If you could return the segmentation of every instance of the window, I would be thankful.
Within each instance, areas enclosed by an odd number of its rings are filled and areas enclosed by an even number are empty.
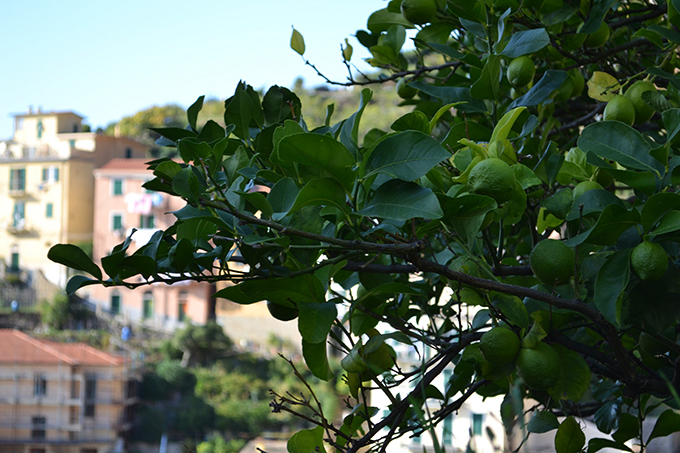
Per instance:
[[[43,416],[33,416],[32,419],[32,423],[31,438],[35,440],[44,440],[46,437],[46,418]]]
[[[153,314],[153,295],[151,291],[146,291],[143,296],[143,318],[148,319],[152,318]]]
[[[123,195],[123,180],[121,179],[113,179],[112,182],[112,195],[116,196],[119,195]]]
[[[26,182],[25,179],[26,175],[26,171],[23,167],[18,169],[10,169],[10,188],[9,186],[10,191],[24,191]]]
[[[43,121],[39,119],[37,123],[37,137],[38,139],[42,138],[43,133],[44,131],[44,127],[42,122]]]
[[[79,419],[79,408],[76,406],[70,406],[69,409],[69,423],[72,424],[78,423]]]
[[[19,265],[19,253],[18,246],[14,245],[11,249],[10,260],[10,269],[8,269],[12,272],[18,272],[20,268]]]
[[[34,376],[34,396],[45,396],[47,392],[47,381],[44,375],[40,374]]]
[[[185,321],[187,317],[187,291],[181,291],[178,296],[178,321],[181,322]]]
[[[86,377],[85,388],[85,399],[88,400],[94,400],[96,395],[96,376],[91,375]]]
[[[475,436],[480,435],[482,434],[482,430],[483,414],[479,414],[473,413],[472,416],[472,435]]]
[[[92,403],[87,403],[85,404],[84,415],[86,417],[94,417],[95,415],[95,405]]]
[[[23,229],[25,225],[25,202],[16,202],[14,206],[13,213],[13,227],[19,229]]]
[[[74,139],[70,139],[69,142],[69,146],[71,149],[75,149],[76,140]],[[75,132],[77,132],[76,130]]]
[[[53,218],[53,203],[47,203],[46,206],[45,217],[48,218]]]
[[[50,183],[59,181],[59,168],[54,166],[50,167],[46,167],[42,169],[42,181],[44,182],[48,182]]]
[[[128,159],[132,157],[132,149],[129,147],[127,147],[125,151],[125,158]]]
[[[116,314],[120,314],[121,297],[120,293],[118,291],[114,291],[111,293],[110,304],[110,309],[111,313]]]
[[[453,415],[449,415],[444,419],[443,424],[443,441],[444,445],[452,445],[452,435],[453,419]]]
[[[113,214],[111,217],[111,230],[114,231],[123,229],[123,222],[122,215],[120,214]]]
[[[151,229],[155,227],[155,221],[154,216],[153,214],[149,215],[142,215],[144,214],[140,215],[139,228],[142,229],[147,228]]]
[[[81,448],[81,453],[97,453],[97,449],[87,448],[83,448],[82,450]]]

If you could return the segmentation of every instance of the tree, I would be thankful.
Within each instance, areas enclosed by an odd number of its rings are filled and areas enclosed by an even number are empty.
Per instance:
[[[353,411],[338,428],[310,398],[318,428],[297,433],[291,451],[303,444],[321,447],[322,438],[340,450],[353,453],[366,446],[378,450],[400,436],[420,435],[456,411],[472,395],[505,395],[502,412],[507,429],[524,422],[523,400],[535,400],[528,432],[556,431],[557,452],[581,451],[586,441],[574,417],[591,416],[603,434],[613,433],[613,439],[591,439],[588,452],[608,447],[626,450],[628,440],[645,447],[650,440],[679,430],[680,346],[677,341],[680,313],[679,230],[680,77],[675,74],[680,20],[677,2],[533,0],[437,0],[436,14],[420,27],[405,21],[397,0],[368,17],[368,29],[355,34],[372,55],[368,62],[385,71],[374,78],[353,76],[348,45],[342,51],[350,72],[347,81],[330,83],[349,86],[370,86],[404,79],[419,95],[403,102],[416,108],[393,122],[390,131],[372,131],[359,141],[362,114],[370,108],[371,90],[362,90],[356,114],[335,122],[330,109],[324,124],[307,124],[298,95],[275,85],[262,96],[244,82],[225,103],[225,129],[212,121],[196,127],[203,97],[187,110],[189,128],[162,128],[163,144],[177,146],[182,162],[159,159],[148,165],[155,177],[145,187],[183,198],[188,205],[175,213],[177,223],[128,255],[129,238],[100,263],[107,275],[74,246],[55,245],[50,258],[90,274],[70,279],[68,292],[93,284],[134,288],[154,282],[229,281],[216,295],[243,304],[270,301],[297,317],[305,361],[316,378],[330,379],[327,343],[340,353]],[[494,327],[510,329],[521,343],[515,360],[490,364],[479,345],[484,333]],[[431,352],[416,371],[395,366],[392,344],[402,343]],[[608,101],[618,94],[628,97],[635,111],[633,126],[601,117]],[[393,404],[383,416],[367,405],[368,389],[385,393]],[[557,241],[557,260],[531,253],[544,241]],[[416,60],[401,53],[408,31],[415,28]],[[641,432],[642,421],[654,410],[661,413],[650,436]],[[274,410],[296,411],[294,399],[280,395],[273,404]],[[431,383],[447,369],[453,370],[445,392],[435,390]],[[506,73],[513,59],[527,56],[535,67],[514,63],[510,85]],[[410,394],[395,394],[392,389],[408,380],[416,383]],[[294,31],[291,47],[304,55],[303,37]],[[425,398],[438,400],[438,410],[422,411]],[[555,372],[540,374],[545,360]],[[633,251],[645,242],[644,255]],[[500,180],[492,169],[503,168]],[[391,329],[378,332],[379,322]]]

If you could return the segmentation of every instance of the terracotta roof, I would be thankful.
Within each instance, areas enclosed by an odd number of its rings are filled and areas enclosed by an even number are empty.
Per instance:
[[[106,366],[123,364],[125,359],[95,349],[83,343],[59,343],[36,339],[17,330],[0,329],[0,363],[29,364],[56,364],[63,363],[71,365]]]
[[[105,164],[101,167],[94,171],[96,172],[107,171],[114,171],[121,170],[126,171],[135,170],[151,173],[149,170],[147,170],[148,165],[146,164],[151,159],[143,158],[115,158],[110,160]]]

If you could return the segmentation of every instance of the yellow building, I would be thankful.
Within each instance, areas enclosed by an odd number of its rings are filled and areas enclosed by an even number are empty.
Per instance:
[[[13,139],[0,142],[0,256],[5,262],[9,271],[17,272],[21,270],[42,271],[49,280],[63,287],[67,279],[66,268],[47,260],[48,248],[57,243],[87,244],[92,242],[94,190],[93,170],[116,157],[123,158],[144,157],[146,146],[129,139],[83,131],[82,117],[72,112],[30,112],[15,115],[15,129]]]
[[[16,330],[0,330],[0,400],[0,453],[103,453],[123,451],[127,434],[131,426],[132,404],[136,402],[136,388],[123,358],[102,352],[81,343],[57,343],[35,339]]]

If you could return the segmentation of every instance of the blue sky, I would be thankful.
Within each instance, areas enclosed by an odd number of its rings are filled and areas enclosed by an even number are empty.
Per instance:
[[[371,12],[387,6],[384,0],[234,0],[158,1],[132,0],[103,1],[95,0],[0,0],[0,17],[4,18],[0,32],[0,139],[9,138],[13,132],[12,114],[26,111],[29,107],[60,111],[71,110],[86,117],[86,122],[96,128],[150,106],[175,102],[187,108],[199,95],[222,98],[230,96],[241,78],[258,89],[276,84],[290,87],[297,76],[302,76],[307,87],[324,83],[289,46],[292,25],[304,35],[307,49],[305,56],[333,80],[344,80],[347,74],[340,55],[340,45],[347,37],[356,51],[351,61],[364,70],[369,68],[363,61],[368,55],[353,36],[357,29],[366,29],[366,20]]]

